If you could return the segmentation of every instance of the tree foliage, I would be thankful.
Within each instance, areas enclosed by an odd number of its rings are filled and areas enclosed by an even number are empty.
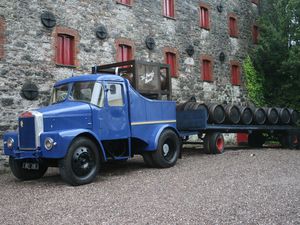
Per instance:
[[[267,1],[261,1],[261,16],[259,20],[260,36],[258,45],[252,53],[251,57],[254,63],[255,70],[263,77],[264,97],[267,105],[296,108],[300,111],[300,0],[269,0]]]
[[[246,86],[248,93],[248,97],[256,106],[260,106],[260,107],[265,105],[264,95],[263,88],[263,78],[255,69],[252,61],[250,57],[248,56],[245,60],[243,64],[243,67],[245,72]]]

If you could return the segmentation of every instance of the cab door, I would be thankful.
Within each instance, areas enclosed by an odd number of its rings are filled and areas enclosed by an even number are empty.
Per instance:
[[[107,140],[128,139],[130,136],[129,115],[128,110],[128,102],[126,94],[125,96],[126,91],[124,83],[118,82],[103,82],[99,95],[99,99],[97,103],[98,107],[94,107],[95,112],[94,119],[94,127],[97,131],[97,134],[100,140]]]

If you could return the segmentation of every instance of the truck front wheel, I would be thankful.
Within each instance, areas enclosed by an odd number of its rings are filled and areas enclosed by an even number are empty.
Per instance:
[[[80,185],[87,184],[93,181],[97,175],[99,170],[100,162],[100,158],[98,149],[94,142],[87,138],[83,137],[79,137],[70,146],[67,154],[64,158],[60,160],[59,165],[60,173],[62,178],[68,183],[74,186]]]
[[[166,168],[174,166],[176,164],[180,151],[180,145],[179,138],[175,132],[169,129],[167,129],[161,133],[156,151],[152,153],[153,165],[159,168]]]
[[[9,165],[14,176],[19,179],[22,180],[32,180],[41,178],[46,172],[48,168],[48,166],[46,162],[40,159],[41,160],[33,159],[16,159],[12,157],[9,157]]]

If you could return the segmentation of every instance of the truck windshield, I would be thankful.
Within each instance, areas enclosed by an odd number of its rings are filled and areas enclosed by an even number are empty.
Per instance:
[[[64,101],[68,98],[69,100],[76,101],[91,102],[93,91],[95,84],[95,82],[76,82],[72,84],[66,84],[59,86],[55,87],[53,90],[51,98],[51,104],[53,104]],[[68,95],[69,85],[71,89],[69,96]]]
[[[63,101],[65,100],[68,94],[68,84],[63,85],[59,86],[58,86],[54,88],[52,94],[50,103],[52,104]]]
[[[69,99],[75,101],[91,102],[93,91],[95,84],[95,82],[75,82],[72,87],[71,92],[69,96]]]

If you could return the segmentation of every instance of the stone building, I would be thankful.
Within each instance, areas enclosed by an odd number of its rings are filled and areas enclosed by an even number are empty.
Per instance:
[[[24,110],[48,104],[51,87],[55,81],[74,75],[90,72],[92,66],[114,62],[133,58],[142,60],[168,63],[172,66],[173,100],[182,101],[193,95],[200,101],[208,100],[246,103],[246,93],[243,83],[244,79],[242,64],[248,50],[253,47],[258,34],[255,22],[258,12],[259,5],[258,0],[142,0],[9,0],[1,0],[0,5],[0,108],[1,112],[0,131],[0,136],[7,130],[16,128],[18,114]],[[39,92],[37,98],[34,92],[25,92],[37,88]]]

